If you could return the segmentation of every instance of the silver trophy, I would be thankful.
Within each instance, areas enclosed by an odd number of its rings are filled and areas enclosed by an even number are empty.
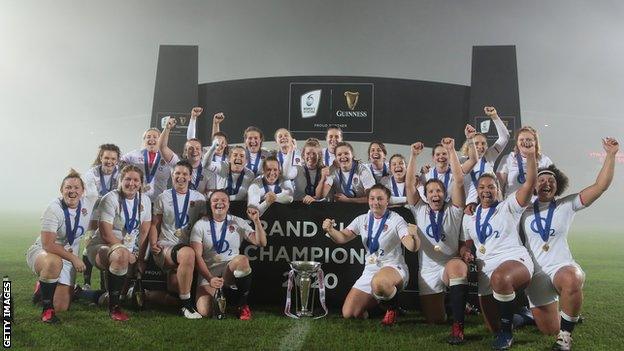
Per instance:
[[[321,318],[328,314],[325,302],[324,274],[321,268],[321,263],[312,261],[294,261],[290,263],[291,269],[289,276],[285,312],[286,315],[293,318],[308,317],[313,317],[315,294],[314,288],[312,290],[313,279],[316,275],[316,282],[318,285],[320,302],[325,312],[325,314],[315,318]],[[296,304],[295,302],[296,311],[294,315],[290,312],[291,298],[291,294],[293,286],[295,287]]]

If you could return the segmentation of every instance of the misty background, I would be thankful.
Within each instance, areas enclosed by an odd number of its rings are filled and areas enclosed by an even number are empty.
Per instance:
[[[35,221],[52,198],[58,195],[60,181],[70,167],[86,172],[95,158],[98,145],[109,141],[118,144],[124,153],[140,147],[142,133],[148,126],[151,114],[158,48],[162,44],[199,45],[199,83],[245,78],[304,75],[372,76],[424,80],[470,85],[472,45],[516,45],[522,122],[539,129],[543,152],[570,176],[570,191],[578,191],[592,183],[602,164],[601,137],[614,136],[624,143],[624,126],[621,108],[624,95],[624,2],[618,1],[370,1],[309,1],[293,0],[257,1],[62,1],[0,0],[0,113],[2,124],[0,146],[3,151],[1,214],[32,213]],[[623,230],[619,217],[623,194],[622,169],[624,158],[621,151],[612,187],[599,201],[577,216],[573,229]],[[407,147],[391,145],[388,153],[407,152]],[[357,146],[358,156],[365,157],[365,146]],[[212,118],[213,111],[205,111],[202,118]]]

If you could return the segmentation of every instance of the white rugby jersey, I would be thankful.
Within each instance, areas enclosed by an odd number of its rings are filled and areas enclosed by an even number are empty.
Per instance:
[[[446,189],[446,196],[445,201],[451,201],[451,196],[454,180],[450,165],[447,168],[447,172],[438,173],[436,178],[445,183]],[[421,198],[426,201],[427,198],[424,190],[424,186],[428,180],[435,177],[435,166],[430,168],[429,172],[428,172],[420,177],[420,183],[417,188],[420,194]]]
[[[247,162],[246,167],[252,171],[255,177],[263,174],[263,164],[264,160],[272,153],[264,149],[260,149],[260,153],[255,153],[249,152],[246,148]],[[258,161],[257,158],[259,157],[261,158]],[[257,169],[256,167],[257,164]]]
[[[525,208],[518,204],[515,191],[507,197],[504,201],[500,202],[494,211],[485,230],[486,239],[484,244],[480,243],[476,230],[476,224],[477,210],[482,207],[479,205],[472,216],[465,215],[463,218],[461,241],[468,239],[472,239],[476,248],[477,259],[485,261],[492,259],[498,259],[519,248],[525,250],[521,242],[519,234],[519,225],[522,214]],[[484,224],[489,208],[481,210],[481,221],[480,226]],[[481,253],[481,246],[485,247],[485,253]]]
[[[382,169],[378,169],[371,163],[373,162],[364,163],[364,164],[367,168],[368,167],[372,174],[376,183],[380,183],[383,177],[390,176],[390,168],[388,162],[384,162]]]
[[[168,189],[160,195],[154,205],[154,215],[158,214],[162,215],[162,219],[158,241],[163,242],[170,243],[174,245],[179,243],[188,244],[192,226],[206,213],[206,199],[204,195],[194,190],[190,190],[189,200],[182,224],[180,236],[176,236],[176,223],[173,199],[172,189]],[[183,211],[186,194],[176,194],[178,211]]]
[[[240,246],[244,238],[248,240],[256,233],[247,222],[247,221],[239,217],[228,214],[226,218],[227,224],[224,241],[220,248],[222,252],[217,252],[217,248],[213,239],[213,235],[209,218],[205,217],[196,222],[192,229],[191,234],[190,241],[201,243],[203,247],[202,257],[209,268],[222,262],[226,262],[231,260],[240,253]],[[215,231],[214,237],[218,243],[221,238],[223,227],[226,221],[219,222],[214,220]]]
[[[505,188],[505,197],[521,188],[521,184],[518,179],[519,171],[518,163],[516,159],[516,153],[512,151],[511,153],[503,157],[498,167],[497,173],[503,173],[507,175],[507,182]],[[550,158],[542,154],[537,160],[537,169],[547,167],[553,164]],[[526,177],[526,158],[521,156],[522,160],[523,172]]]
[[[119,177],[120,173],[119,166],[115,166],[114,171],[110,174],[101,174],[101,166],[94,166],[87,171],[84,176],[85,188],[85,196],[101,198],[102,196],[111,191],[117,189],[119,182]],[[102,182],[103,179],[104,185]]]
[[[371,188],[375,184],[375,180],[369,168],[358,162],[354,173],[350,189],[355,193],[355,197],[364,197],[367,189]],[[350,172],[349,171],[345,172],[338,167],[330,167],[330,176],[326,178],[325,183],[331,186],[334,194],[344,194],[343,186],[347,186]],[[343,183],[341,186],[339,173],[342,173]]]
[[[149,169],[145,169],[143,153],[144,149],[132,151],[122,156],[121,161],[138,167],[143,170],[144,173],[143,186],[149,186],[149,189],[143,195],[147,196],[152,201],[156,201],[157,197],[165,190],[166,190],[168,181],[171,176],[171,168],[168,162],[161,156],[157,165],[149,166]],[[153,166],[157,167],[154,177],[149,184],[146,181],[147,173],[151,170]],[[159,157],[160,153],[157,152],[157,154],[154,164]]]
[[[428,204],[423,201],[419,201],[416,205],[407,205],[413,215],[416,222],[418,234],[421,240],[421,247],[419,251],[419,266],[422,271],[441,269],[450,259],[458,256],[458,251],[463,213],[463,209],[459,208],[446,201],[443,208],[444,212],[442,218],[442,227],[439,233],[439,241],[436,243],[429,214],[431,210]],[[436,222],[440,211],[433,211]],[[439,246],[440,251],[435,250],[435,246]]]
[[[466,197],[466,204],[478,202],[478,197],[476,189],[475,182],[483,173],[494,173],[494,165],[497,159],[505,148],[509,140],[510,135],[504,123],[500,118],[492,119],[492,120],[497,132],[498,137],[495,143],[487,148],[482,158],[478,160],[476,164],[471,171],[464,178],[464,185]],[[465,156],[459,159],[463,163],[469,158]],[[483,159],[483,169],[481,163]]]
[[[323,148],[322,150],[322,154],[323,164],[326,166],[332,166],[336,157],[335,154],[330,152],[328,148]]]
[[[289,177],[294,173],[294,178],[292,178],[291,183],[293,187],[294,193],[294,201],[301,201],[306,195],[306,187],[311,186],[314,190],[313,189],[314,194],[309,195],[315,197],[316,187],[321,180],[321,174],[320,170],[308,168],[303,165],[296,165],[291,167],[290,166]],[[307,169],[307,175],[306,172],[306,167]]]
[[[83,196],[80,202],[80,216],[74,238],[73,244],[70,245],[67,236],[66,223],[61,198],[56,198],[48,205],[41,218],[41,231],[56,233],[55,243],[65,247],[66,249],[70,248],[75,255],[79,254],[80,241],[83,235],[89,227],[89,223],[91,219],[93,208],[97,198]],[[69,215],[71,229],[75,228],[75,221],[78,209],[67,208]],[[41,236],[35,240],[35,245],[42,247]]]
[[[229,195],[230,201],[243,201],[247,199],[248,190],[255,177],[254,176],[252,171],[245,167],[241,173],[232,173],[230,169],[230,165],[228,161],[223,161],[216,163],[212,162],[208,169],[216,175],[216,189],[224,189],[227,191],[229,185],[233,193],[235,194]],[[235,191],[242,173],[242,177],[243,177],[237,192]]]
[[[113,225],[112,231],[113,235],[122,242],[122,243],[130,252],[138,252],[138,241],[141,223],[151,222],[151,200],[146,196],[141,196],[135,219],[136,220],[131,231],[127,231],[125,227],[126,218],[121,201],[125,201],[128,212],[128,216],[132,219],[134,202],[134,199],[121,199],[120,190],[111,191],[101,199],[98,211],[100,216],[99,220]],[[98,227],[89,245],[109,244],[103,241]]]
[[[534,212],[534,203],[527,207],[522,216],[521,224],[526,237],[525,245],[535,260],[539,267],[546,268],[560,264],[573,261],[572,255],[569,248],[567,240],[569,229],[577,211],[585,208],[582,202],[580,195],[576,193],[555,200],[556,206],[554,212],[547,242],[543,241],[538,229]],[[537,201],[538,205],[542,226],[542,228],[545,228],[550,203]],[[547,244],[547,250],[544,250],[544,244]]]
[[[389,204],[394,205],[406,205],[407,201],[405,186],[405,182],[397,182],[394,176],[390,175],[382,178],[380,183],[390,190],[391,196]]]
[[[248,192],[248,205],[257,208],[261,215],[268,209],[269,205],[265,200],[265,195],[266,193],[263,182],[263,176],[259,176],[250,184]],[[268,191],[273,192],[277,190],[275,185],[279,185],[281,192],[276,194],[277,197],[276,202],[281,203],[288,203],[292,202],[293,190],[291,182],[280,177],[275,184],[267,184]]]
[[[367,245],[369,216],[373,214],[370,211],[355,218],[346,228],[355,234],[360,236],[364,247],[366,250],[366,265],[379,263],[380,265],[393,264],[406,264],[402,252],[401,239],[408,234],[407,224],[403,218],[393,211],[389,211],[389,216],[379,237],[379,249],[374,253],[369,252]],[[372,232],[372,236],[375,236],[382,220],[381,218],[374,218]],[[376,257],[376,262],[372,263],[371,256]]]

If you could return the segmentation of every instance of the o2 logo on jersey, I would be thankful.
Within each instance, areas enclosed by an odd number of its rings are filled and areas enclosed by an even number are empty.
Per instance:
[[[231,255],[232,251],[230,248],[230,245],[228,241],[226,240],[224,240],[222,245],[221,250],[215,247],[215,251],[219,254],[229,251],[227,255]]]
[[[431,238],[434,239],[435,239],[432,228],[432,226],[433,225],[429,224],[426,229],[426,235]],[[441,233],[440,237],[440,241],[446,241],[446,235],[443,233]]]
[[[79,237],[83,235],[85,231],[83,227],[79,225],[76,230],[76,234],[75,237]]]
[[[491,224],[488,223],[486,226],[485,231],[485,237],[486,239],[493,235],[494,235],[494,238],[499,238],[500,236],[500,235],[499,231],[494,231],[491,225]]]
[[[540,234],[540,232],[537,225],[537,218],[536,218],[531,222],[530,227],[533,232],[537,234]],[[546,219],[544,218],[540,218],[541,224],[542,224],[542,228],[545,228],[546,226]],[[549,236],[555,237],[555,229],[553,228],[551,228],[549,234]]]

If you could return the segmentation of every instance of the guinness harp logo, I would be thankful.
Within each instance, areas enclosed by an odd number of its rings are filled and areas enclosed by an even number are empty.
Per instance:
[[[347,104],[348,108],[352,111],[356,108],[358,102],[359,96],[359,92],[355,92],[345,91],[344,94]]]

